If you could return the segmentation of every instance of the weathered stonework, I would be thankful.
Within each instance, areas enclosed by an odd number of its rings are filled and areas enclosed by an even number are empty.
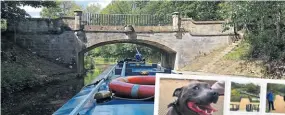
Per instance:
[[[181,68],[190,63],[194,58],[202,53],[208,53],[215,49],[231,44],[233,40],[234,36],[232,36],[233,30],[231,29],[228,31],[222,33],[224,21],[203,21],[198,22],[191,19],[182,19],[177,16],[172,16],[176,20],[173,26],[134,26],[134,31],[126,31],[124,26],[86,26],[82,28],[79,14],[74,17],[55,19],[30,19],[26,21],[20,22],[17,26],[9,27],[9,30],[15,32],[14,37],[15,42],[29,49],[39,55],[50,59],[59,61],[61,63],[69,64],[76,60],[77,68],[79,72],[83,72],[83,57],[84,53],[90,50],[103,45],[117,43],[132,43],[144,45],[150,47],[157,48],[162,51],[162,58],[161,62],[163,66],[175,69]]]
[[[197,56],[201,53],[208,53],[214,49],[218,48],[223,47],[231,43],[231,37],[227,36],[191,36],[190,33],[185,33],[182,35],[182,39],[175,39],[176,37],[176,33],[155,33],[151,34],[147,33],[137,33],[137,38],[135,39],[131,39],[127,37],[124,33],[96,33],[90,32],[92,33],[86,33],[87,42],[86,46],[87,48],[84,52],[103,45],[115,43],[134,43],[141,44],[154,47],[159,49],[165,53],[169,55],[175,55],[177,62],[174,63],[176,64],[171,64],[171,63],[168,65],[173,65],[169,67],[174,68],[175,65],[176,69],[180,68],[188,64]],[[172,60],[173,63],[175,59]]]

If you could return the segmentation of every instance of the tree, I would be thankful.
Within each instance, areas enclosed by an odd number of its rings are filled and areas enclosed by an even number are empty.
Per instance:
[[[57,18],[65,16],[68,17],[74,16],[74,11],[77,10],[81,10],[83,9],[82,6],[78,5],[73,1],[56,1],[56,5],[52,7],[48,7],[44,8],[43,9],[40,13],[41,17],[46,18]]]
[[[285,2],[269,1],[264,1],[260,2],[252,1],[248,1],[246,2],[234,2],[236,3],[231,2],[226,4],[228,8],[227,16],[232,18],[231,24],[236,23],[241,26],[242,26],[247,30],[248,40],[251,44],[252,48],[252,54],[253,58],[263,57],[267,60],[278,59],[285,57],[284,53],[279,53],[284,51],[285,43],[281,33],[284,33],[284,17],[285,9],[284,11],[285,6]]]
[[[102,14],[131,14],[132,8],[132,6],[131,1],[112,1],[108,6],[101,11]]]
[[[193,18],[195,20],[221,20],[222,18],[221,16],[217,15],[219,10],[220,10],[219,4],[223,3],[221,2],[216,2],[210,1],[212,2],[204,1],[146,1],[142,2],[137,2],[133,3],[138,5],[136,6],[140,6],[137,9],[138,11],[134,13],[147,14],[151,14],[162,15],[171,14],[174,12],[180,12],[182,15]]]
[[[61,15],[66,16],[70,16],[68,17],[73,16],[74,16],[74,11],[79,10],[81,10],[82,12],[83,8],[83,7],[77,4],[73,1],[62,1],[62,3],[61,7],[63,10],[63,14]]]
[[[98,4],[93,4],[89,5],[85,8],[84,12],[93,13],[99,13],[101,9],[101,8],[100,4],[96,3]]]
[[[160,57],[160,51],[157,49],[155,49],[147,47],[140,45],[133,44],[127,43],[117,43],[119,44],[114,44],[106,45],[96,48],[95,49],[90,51],[89,56],[97,57],[110,58],[115,58],[119,60],[119,59],[130,58],[134,57],[134,56],[136,53],[136,48],[138,48],[139,52],[149,61],[155,62],[159,61]]]
[[[269,83],[268,85],[267,83],[267,91],[268,93],[271,89],[272,90],[274,94],[275,93],[278,95],[285,95],[285,85],[283,84],[273,84]]]
[[[40,16],[43,18],[50,18],[54,19],[55,18],[59,18],[60,16],[61,11],[62,13],[62,9],[60,7],[61,2],[56,1],[56,6],[49,8],[43,8],[41,12],[40,11]]]
[[[253,1],[242,1],[238,2],[225,2],[221,5],[224,9],[220,13],[224,16],[231,19],[228,25],[237,27],[237,30],[242,29],[246,30],[245,37],[246,41],[250,44],[250,48],[248,58],[253,59],[258,59],[264,61],[266,65],[269,65],[265,74],[266,74],[275,78],[282,78],[285,74],[285,69],[281,67],[285,65],[285,22],[285,2],[277,1],[259,1],[261,2]]]
[[[37,8],[40,7],[51,7],[56,6],[56,3],[52,1],[1,1],[1,18],[7,20],[8,24],[10,23],[14,23],[18,21],[19,20],[23,19],[27,16],[31,16],[28,14],[27,14],[25,10],[18,7],[21,6],[29,6]]]
[[[258,95],[259,95],[260,91],[260,87],[257,85],[250,83],[251,84],[247,84],[245,85],[246,89],[247,92],[252,93]]]

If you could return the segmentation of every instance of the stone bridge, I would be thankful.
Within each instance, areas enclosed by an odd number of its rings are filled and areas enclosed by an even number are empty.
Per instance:
[[[172,15],[172,23],[168,25],[146,26],[129,25],[125,26],[121,25],[117,26],[107,25],[87,25],[82,18],[82,12],[76,10],[75,17],[65,17],[57,19],[53,19],[33,18],[21,21],[17,24],[13,25],[8,25],[8,31],[13,33],[11,36],[15,42],[37,54],[40,56],[66,64],[76,64],[77,71],[80,73],[84,73],[84,53],[97,47],[108,44],[121,43],[131,43],[138,44],[153,48],[159,49],[161,52],[161,65],[168,68],[179,69],[190,63],[196,56],[208,53],[215,49],[227,46],[233,42],[236,38],[233,33],[233,27],[223,33],[223,25],[226,21],[195,21],[190,18],[181,18],[178,12]]]

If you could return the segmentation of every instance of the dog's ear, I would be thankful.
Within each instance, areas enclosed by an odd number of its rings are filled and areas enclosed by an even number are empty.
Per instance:
[[[173,97],[179,97],[181,95],[182,91],[182,89],[183,87],[179,88],[176,88],[174,92],[173,93]]]

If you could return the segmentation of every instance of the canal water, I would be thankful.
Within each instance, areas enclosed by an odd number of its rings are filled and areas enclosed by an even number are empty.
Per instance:
[[[84,85],[90,84],[94,79],[98,76],[111,65],[115,64],[116,63],[115,59],[111,58],[95,58],[95,59],[93,58],[95,63],[94,63],[93,67],[94,65],[94,69],[88,69],[86,75],[84,77]],[[87,69],[89,65],[90,67],[90,60],[89,63],[88,63],[84,66],[87,66]]]
[[[111,64],[97,64],[93,70],[88,70],[88,71],[84,78],[84,85],[90,84],[95,78],[101,74],[104,70],[108,68]]]

